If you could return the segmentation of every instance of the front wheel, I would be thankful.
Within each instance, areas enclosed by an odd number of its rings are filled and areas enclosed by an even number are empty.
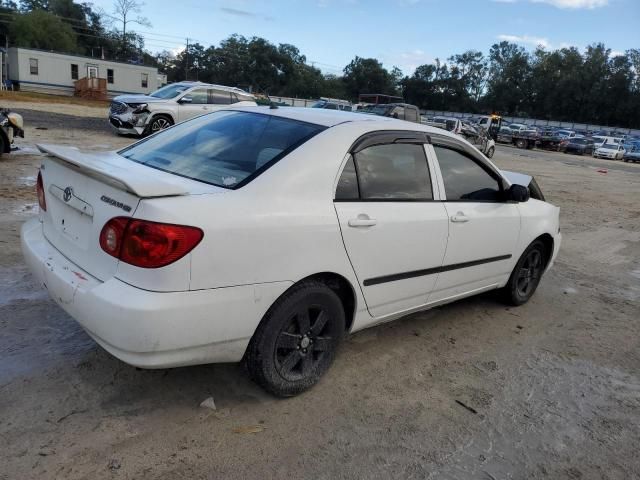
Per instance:
[[[155,115],[151,120],[147,129],[147,135],[150,135],[162,130],[168,128],[173,125],[171,118],[165,115]]]
[[[522,149],[526,148],[527,144],[525,140],[521,139],[518,139],[516,142],[516,147]]]
[[[506,285],[503,289],[504,297],[507,303],[516,306],[526,303],[533,295],[541,279],[546,263],[547,254],[545,246],[542,241],[536,240],[527,248],[518,261]]]
[[[297,395],[315,385],[330,366],[334,359],[345,332],[345,313],[340,299],[335,292],[320,282],[303,282],[290,290],[273,305],[262,320],[249,345],[245,358],[245,362],[251,378],[263,388],[276,396],[285,397]]]
[[[494,147],[490,147],[486,154],[487,158],[491,159],[493,156],[495,152],[495,148]]]

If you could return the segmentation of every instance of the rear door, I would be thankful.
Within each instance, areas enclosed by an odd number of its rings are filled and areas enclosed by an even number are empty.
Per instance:
[[[441,266],[447,243],[448,221],[444,204],[434,200],[434,184],[425,153],[423,139],[408,140],[414,143],[393,143],[393,139],[381,144],[374,144],[357,149],[348,159],[339,179],[334,203],[347,252],[354,269],[371,315],[377,317],[407,310],[425,304],[437,278],[436,269]]]
[[[449,236],[447,249],[440,275],[430,301],[438,301],[489,286],[501,281],[510,273],[513,263],[520,230],[520,215],[517,204],[503,201],[504,196],[500,177],[481,162],[463,151],[450,146],[442,146],[435,143],[430,151],[435,153],[441,181],[441,188],[444,192],[443,198],[449,220]]]

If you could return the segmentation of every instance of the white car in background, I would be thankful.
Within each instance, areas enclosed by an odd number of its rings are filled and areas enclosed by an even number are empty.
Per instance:
[[[593,151],[593,157],[598,158],[618,160],[622,159],[624,156],[625,150],[623,146],[619,144],[604,143]]]
[[[62,146],[39,145],[45,156],[36,182],[41,214],[22,226],[22,247],[26,261],[41,285],[105,349],[128,364],[151,369],[206,363],[246,361],[251,377],[268,391],[281,396],[295,395],[315,384],[330,365],[345,334],[485,291],[500,289],[507,302],[519,306],[530,299],[560,248],[559,208],[547,203],[531,176],[502,172],[472,145],[451,132],[395,119],[320,109],[255,107],[225,110],[184,122],[116,152],[93,153]]]
[[[183,121],[221,109],[227,109],[230,105],[239,106],[256,106],[255,97],[249,93],[238,88],[197,82],[189,82],[186,81],[167,85],[148,95],[123,95],[115,97],[111,103],[109,113],[109,123],[118,134],[129,134],[141,136],[152,134]]]

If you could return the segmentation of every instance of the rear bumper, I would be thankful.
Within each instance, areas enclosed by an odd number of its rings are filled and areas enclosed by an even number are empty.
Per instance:
[[[183,292],[154,292],[139,289],[114,278],[101,282],[71,262],[53,247],[43,235],[41,222],[35,218],[23,224],[21,235],[22,250],[27,264],[35,277],[46,288],[54,301],[79,323],[103,348],[126,363],[143,368],[162,368],[207,363],[240,361],[250,339],[267,309],[291,285],[290,281]]]

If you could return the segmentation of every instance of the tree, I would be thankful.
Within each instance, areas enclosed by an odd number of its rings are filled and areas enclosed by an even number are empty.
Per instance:
[[[26,47],[73,53],[77,51],[76,36],[72,28],[56,16],[42,10],[35,10],[24,14],[16,15],[10,28],[9,34],[15,44]]]
[[[145,4],[137,0],[114,0],[113,7],[113,14],[111,18],[122,26],[121,31],[121,42],[120,49],[121,53],[125,54],[131,45],[128,41],[132,38],[127,36],[127,27],[131,24],[135,24],[147,27],[151,27],[151,24],[147,18],[139,15],[144,5]]]
[[[353,99],[358,98],[360,93],[377,93],[394,95],[398,93],[395,86],[394,78],[382,65],[377,59],[371,58],[363,58],[356,56],[344,69],[344,81],[347,95]]]

